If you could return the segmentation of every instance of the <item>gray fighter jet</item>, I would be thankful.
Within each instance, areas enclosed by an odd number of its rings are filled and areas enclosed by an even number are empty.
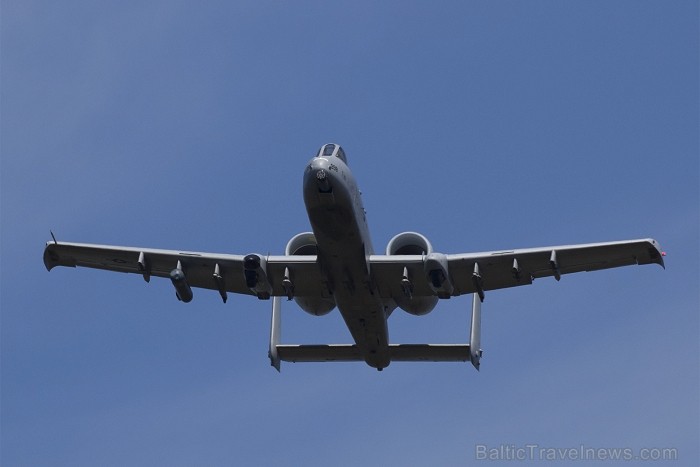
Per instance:
[[[481,305],[487,291],[529,284],[536,278],[552,276],[557,280],[564,274],[639,264],[663,264],[664,254],[655,240],[649,239],[459,254],[436,253],[426,237],[416,232],[403,232],[390,239],[384,255],[375,255],[359,190],[342,148],[336,144],[325,144],[306,165],[303,180],[303,196],[312,231],[294,236],[288,243],[283,256],[217,254],[59,242],[55,238],[46,244],[43,261],[49,271],[56,266],[85,267],[140,274],[148,282],[152,276],[170,278],[180,301],[189,302],[193,297],[192,287],[216,290],[226,303],[228,292],[255,296],[273,302],[269,354],[271,364],[279,371],[280,361],[303,362],[330,361],[363,361],[380,371],[394,361],[470,361],[478,370],[482,353],[480,346]],[[389,342],[387,319],[397,306],[412,315],[429,314],[439,300],[473,293],[470,339],[468,344],[394,344]],[[283,297],[296,302],[304,311],[313,315],[325,315],[337,307],[354,339],[354,344],[308,345],[280,345],[280,312]]]

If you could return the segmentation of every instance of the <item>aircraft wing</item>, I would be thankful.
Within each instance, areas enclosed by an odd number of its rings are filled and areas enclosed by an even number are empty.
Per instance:
[[[256,295],[247,285],[244,270],[244,261],[246,257],[241,255],[217,254],[101,245],[57,242],[48,242],[45,247],[43,260],[48,271],[57,266],[84,267],[127,273],[141,274],[148,282],[152,276],[169,278],[172,270],[180,264],[190,287],[194,287],[217,290],[225,297],[225,292]],[[271,286],[271,295],[282,296],[288,295],[282,282],[287,269],[293,281],[295,296],[327,296],[325,280],[317,263],[316,256],[269,256],[257,255],[266,261],[267,276]]]
[[[663,254],[658,243],[652,239],[559,246],[463,254],[432,254],[427,256],[413,255],[374,255],[369,258],[373,278],[383,297],[400,296],[403,291],[401,281],[405,272],[409,275],[413,296],[424,296],[439,295],[431,285],[426,265],[426,258],[434,257],[435,261],[446,265],[446,277],[452,284],[446,295],[455,296],[492,290],[530,284],[537,278],[552,276],[559,280],[561,275],[585,271],[592,271],[636,264],[641,265],[655,263],[664,266]]]
[[[652,239],[463,254],[437,255],[445,262],[452,287],[449,296],[455,296],[483,291],[530,284],[536,278],[603,269],[636,264],[663,264],[663,255],[657,242]],[[180,264],[191,287],[218,290],[224,298],[225,292],[256,295],[247,285],[244,270],[245,256],[89,244],[47,242],[44,254],[44,263],[49,271],[57,266],[84,267],[142,275],[148,281],[151,276],[170,278],[170,272]],[[294,284],[294,296],[326,297],[329,293],[326,279],[318,265],[316,255],[303,256],[260,256],[266,260],[266,270],[272,296],[286,296],[287,292],[282,281],[288,271]],[[370,260],[371,274],[383,297],[396,297],[403,293],[401,281],[404,271],[410,276],[414,296],[432,296],[437,294],[429,282],[425,264],[426,257],[418,255],[371,255]],[[474,279],[477,264],[479,279]]]

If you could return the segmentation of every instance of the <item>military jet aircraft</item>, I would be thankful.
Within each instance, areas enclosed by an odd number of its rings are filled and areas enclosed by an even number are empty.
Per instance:
[[[152,276],[170,278],[179,301],[188,302],[193,298],[192,287],[217,290],[225,304],[229,292],[256,296],[273,304],[269,352],[271,363],[279,372],[280,362],[363,361],[380,371],[394,361],[470,361],[478,370],[482,353],[480,346],[481,305],[487,291],[530,284],[537,278],[553,276],[557,281],[564,274],[632,265],[657,264],[664,266],[664,254],[655,239],[648,239],[458,254],[444,254],[435,251],[426,237],[416,232],[403,232],[390,239],[384,255],[375,255],[359,190],[343,150],[338,144],[325,144],[305,166],[303,181],[303,196],[312,231],[298,234],[287,243],[284,255],[275,256],[253,253],[246,255],[218,254],[60,242],[54,238],[46,244],[43,260],[48,270],[56,266],[85,267],[142,275],[147,283]],[[470,338],[467,344],[397,344],[389,342],[387,320],[395,307],[417,316],[429,313],[440,300],[473,293]],[[282,298],[295,301],[302,310],[313,315],[325,315],[337,307],[354,340],[353,344],[311,345],[285,345],[280,343],[281,311]]]

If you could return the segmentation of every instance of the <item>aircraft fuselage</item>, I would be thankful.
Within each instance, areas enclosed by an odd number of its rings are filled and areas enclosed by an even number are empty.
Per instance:
[[[306,209],[318,245],[318,261],[329,282],[328,286],[339,310],[355,342],[370,366],[381,369],[389,365],[390,361],[388,338],[387,318],[390,311],[389,304],[384,303],[371,279],[369,267],[369,256],[373,254],[373,250],[360,193],[341,148],[330,143],[321,148],[318,155],[309,162],[304,173],[303,192]]]

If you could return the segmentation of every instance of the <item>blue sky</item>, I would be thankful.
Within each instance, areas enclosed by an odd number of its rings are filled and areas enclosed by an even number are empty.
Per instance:
[[[54,2],[5,0],[2,4],[1,159],[2,465],[21,465],[511,465],[515,462],[476,461],[476,446],[631,448],[675,448],[680,459],[668,465],[696,465],[700,457],[699,194],[698,3],[693,1],[377,2]],[[439,251],[451,253],[655,237],[667,252],[667,270],[649,265],[567,276],[488,294],[484,305],[481,373],[466,364],[393,364],[380,374],[364,364],[284,364],[280,375],[268,365],[269,302],[233,296],[225,306],[216,292],[196,290],[192,304],[178,303],[168,281],[91,270],[45,269],[40,257],[51,228],[60,240],[227,253],[282,253],[288,238],[309,228],[301,195],[302,168],[318,148],[329,141],[342,144],[361,187],[376,250],[382,251],[393,234],[411,229],[425,234]],[[469,297],[442,301],[430,315],[416,318],[397,310],[389,320],[393,342],[464,342],[468,336]],[[283,309],[284,343],[350,342],[338,312],[317,319],[290,305]],[[536,459],[516,464],[557,465]]]

